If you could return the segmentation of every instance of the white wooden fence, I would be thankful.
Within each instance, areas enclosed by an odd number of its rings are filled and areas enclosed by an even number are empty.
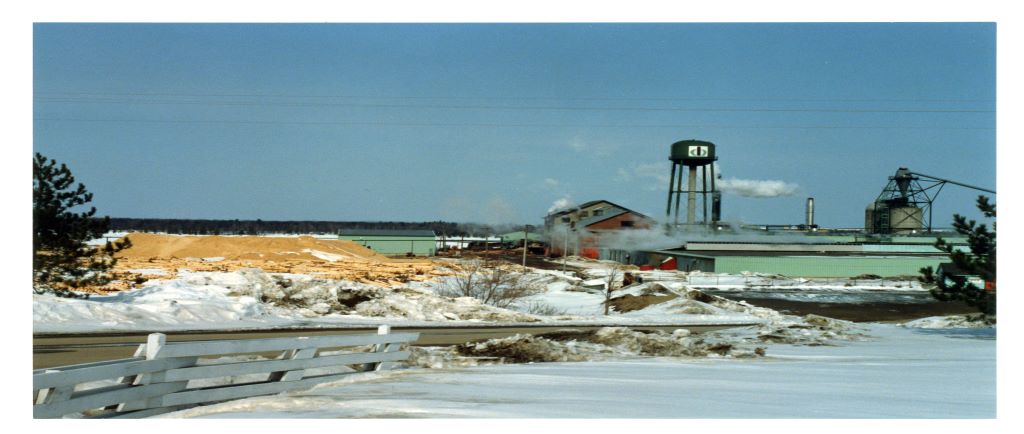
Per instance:
[[[390,333],[389,326],[381,326],[376,334],[348,335],[167,343],[165,335],[157,333],[149,335],[147,343],[141,344],[132,358],[36,370],[33,374],[34,404],[34,418],[55,418],[80,413],[87,417],[105,418],[112,417],[140,418],[203,404],[307,388],[360,372],[387,369],[391,363],[406,359],[410,352],[401,350],[401,345],[413,342],[418,338],[418,333]],[[224,358],[231,355],[276,352],[281,354],[274,359],[239,361],[238,357]],[[322,355],[323,350],[372,345],[369,351],[332,351]],[[204,387],[196,383],[203,381],[210,383],[210,379],[231,384]],[[306,375],[309,369],[329,372],[316,375]],[[238,375],[252,380],[242,383]]]

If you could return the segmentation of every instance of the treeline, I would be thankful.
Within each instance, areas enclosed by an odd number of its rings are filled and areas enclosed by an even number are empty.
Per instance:
[[[227,220],[185,219],[121,218],[110,218],[110,230],[115,231],[163,232],[168,233],[204,235],[257,235],[269,233],[303,234],[318,233],[332,234],[345,229],[412,230],[432,230],[436,233],[459,236],[487,232],[494,229],[475,224],[463,224],[442,221],[424,222],[379,222],[299,221]]]

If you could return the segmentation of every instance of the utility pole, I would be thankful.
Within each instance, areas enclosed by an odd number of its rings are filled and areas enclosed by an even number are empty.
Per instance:
[[[565,272],[566,270],[566,265],[568,249],[569,227],[570,226],[566,225],[566,232],[564,240],[563,251],[563,262],[562,271]]]
[[[527,255],[528,237],[529,225],[525,225],[524,227],[523,250],[522,265],[525,269],[526,265]]]

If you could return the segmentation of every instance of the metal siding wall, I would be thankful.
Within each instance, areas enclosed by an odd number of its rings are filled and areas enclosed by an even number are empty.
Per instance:
[[[740,273],[745,271],[785,275],[793,277],[853,277],[864,274],[873,274],[885,277],[918,275],[920,268],[927,266],[937,267],[939,263],[949,261],[943,257],[795,257],[791,256],[769,257],[736,256],[732,257],[718,257],[715,261],[715,273]]]
[[[374,236],[370,239],[361,239],[357,236],[340,236],[339,239],[348,240],[367,247],[378,253],[385,255],[403,255],[410,251],[419,256],[434,256],[436,249],[436,242],[434,238],[422,237],[394,237]]]

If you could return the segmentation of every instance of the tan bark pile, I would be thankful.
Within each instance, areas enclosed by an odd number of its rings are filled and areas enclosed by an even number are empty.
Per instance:
[[[257,268],[273,273],[311,274],[326,278],[350,280],[379,285],[393,285],[414,280],[427,280],[434,276],[448,274],[435,269],[434,263],[427,259],[395,259],[386,257],[353,242],[344,240],[326,240],[308,237],[210,236],[191,236],[134,233],[127,235],[133,246],[118,253],[116,271],[126,273],[130,270],[157,269],[165,271],[166,275],[136,273],[150,279],[173,278],[178,270],[230,272],[245,268]]]

